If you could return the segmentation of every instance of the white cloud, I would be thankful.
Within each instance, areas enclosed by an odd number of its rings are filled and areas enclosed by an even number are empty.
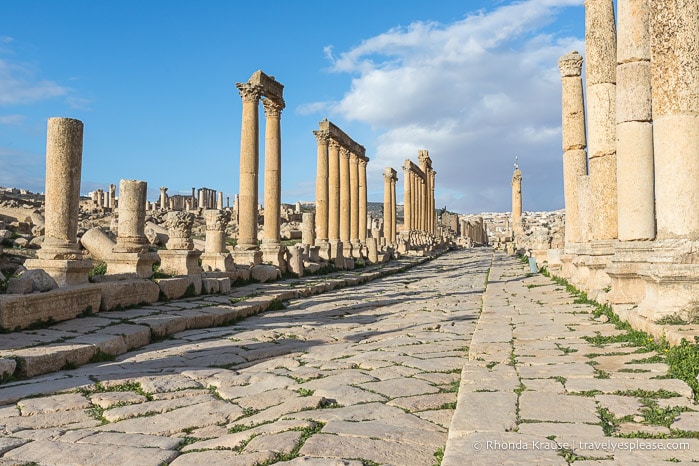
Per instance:
[[[398,170],[405,158],[416,159],[418,149],[429,149],[437,175],[438,196],[449,202],[449,208],[464,211],[510,210],[510,180],[514,156],[519,155],[524,178],[525,210],[560,209],[562,201],[560,130],[560,77],[556,62],[560,56],[574,49],[584,50],[583,38],[563,36],[552,26],[563,7],[582,6],[583,0],[529,0],[510,3],[490,11],[479,11],[451,24],[416,22],[405,28],[396,28],[365,40],[355,48],[334,55],[331,47],[325,48],[334,71],[353,75],[351,87],[340,102],[328,104],[331,114],[370,125],[378,133],[369,167],[370,182],[382,186],[380,174],[388,164]]]
[[[27,67],[0,59],[0,105],[8,105],[27,104],[51,98],[64,96],[69,93],[69,89],[49,80],[36,79],[34,72]]]

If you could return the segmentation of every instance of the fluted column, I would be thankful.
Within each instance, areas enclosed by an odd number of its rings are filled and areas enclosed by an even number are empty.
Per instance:
[[[269,244],[280,244],[280,218],[281,196],[281,135],[280,122],[281,112],[284,107],[284,103],[265,98],[263,103],[266,119],[265,142],[265,168],[264,197],[265,218],[264,237],[263,242]]]
[[[365,158],[360,158],[358,162],[359,178],[358,182],[359,196],[359,214],[358,237],[360,242],[365,242],[367,235],[367,190],[366,169],[368,160]]]
[[[616,121],[616,32],[614,20],[614,8],[612,0],[585,0],[586,40],[586,55],[587,59],[586,72],[589,168],[591,197],[589,207],[594,210],[593,240],[608,240],[618,238],[617,213]]]
[[[328,215],[329,187],[329,135],[327,131],[322,131],[318,130],[313,132],[317,140],[317,163],[315,217],[315,227],[316,241],[323,242],[328,240],[328,235],[329,219]]]
[[[340,156],[339,154],[340,146],[338,142],[331,139],[329,143],[328,172],[329,170],[328,187],[328,239],[336,241],[340,239]]]
[[[355,154],[351,152],[350,159],[350,238],[351,242],[356,243],[359,237],[359,172],[359,157]]]
[[[340,166],[339,170],[340,186],[340,240],[343,242],[349,242],[350,238],[350,224],[351,220],[350,213],[350,198],[351,194],[350,181],[350,151],[342,146],[340,149]]]
[[[241,136],[240,163],[240,176],[239,231],[236,249],[245,250],[258,250],[257,233],[258,199],[259,140],[258,106],[262,90],[259,86],[246,83],[237,83],[243,104]]]
[[[699,7],[694,0],[649,0],[650,10],[651,72],[655,174],[655,192],[657,216],[657,239],[677,238],[699,240],[699,128],[699,39]]]
[[[580,204],[580,180],[587,175],[586,135],[585,130],[585,111],[581,73],[583,58],[578,52],[572,52],[559,59],[558,65],[560,70],[562,82],[562,133],[564,197],[565,209],[565,244],[578,243],[582,242],[582,216],[581,209],[585,208],[587,204]]]

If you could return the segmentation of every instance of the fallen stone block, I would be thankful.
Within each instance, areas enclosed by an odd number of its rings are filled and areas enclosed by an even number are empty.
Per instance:
[[[102,296],[100,306],[100,310],[104,311],[138,305],[144,303],[150,303],[158,301],[160,293],[160,287],[155,283],[149,280],[139,279],[132,280],[112,281],[101,282],[97,286],[101,288]]]

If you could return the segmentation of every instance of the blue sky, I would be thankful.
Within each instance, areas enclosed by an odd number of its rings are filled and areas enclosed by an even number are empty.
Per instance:
[[[85,123],[82,180],[82,193],[128,178],[148,181],[150,200],[157,198],[159,185],[169,187],[168,194],[189,194],[192,187],[210,187],[232,197],[237,192],[242,104],[235,86],[260,68],[283,84],[286,107],[282,115],[282,202],[311,201],[315,198],[316,142],[312,132],[326,117],[367,148],[369,201],[383,202],[383,168],[391,166],[399,171],[398,198],[402,203],[402,164],[406,157],[416,161],[418,149],[429,149],[436,175],[436,204],[457,212],[510,211],[512,163],[516,154],[523,172],[524,210],[550,210],[563,208],[558,57],[574,49],[584,53],[584,0],[481,1],[477,0],[320,2],[313,0],[252,2],[163,0],[106,2],[89,0],[61,1],[32,0],[0,3],[0,185],[44,191],[46,120],[53,116],[75,117]],[[265,119],[260,109],[262,139]],[[264,147],[261,143],[261,174]]]

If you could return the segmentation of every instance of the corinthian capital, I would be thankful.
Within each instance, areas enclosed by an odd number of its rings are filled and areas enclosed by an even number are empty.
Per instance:
[[[221,210],[204,210],[204,216],[206,223],[206,231],[224,231],[231,218],[231,213],[227,211]]]
[[[175,212],[169,212],[166,218],[166,224],[168,229],[169,239],[167,245],[168,249],[179,250],[188,250],[193,249],[193,242],[191,238],[191,231],[194,220],[194,215],[188,212],[182,211]]]
[[[265,97],[262,101],[265,113],[268,118],[280,119],[282,110],[285,106],[283,100],[281,101],[273,100]]]
[[[344,159],[349,159],[350,157],[350,150],[342,146],[340,146],[340,157]]]
[[[329,132],[325,130],[314,130],[313,133],[315,136],[317,140],[319,145],[328,145],[328,144],[330,140]]]
[[[560,71],[562,77],[577,77],[581,76],[581,72],[583,60],[583,58],[577,51],[573,51],[563,56],[559,59],[558,64]]]
[[[248,102],[259,103],[259,101],[263,91],[261,86],[253,84],[247,83],[236,83],[236,86],[238,89],[241,97],[244,102]]]

